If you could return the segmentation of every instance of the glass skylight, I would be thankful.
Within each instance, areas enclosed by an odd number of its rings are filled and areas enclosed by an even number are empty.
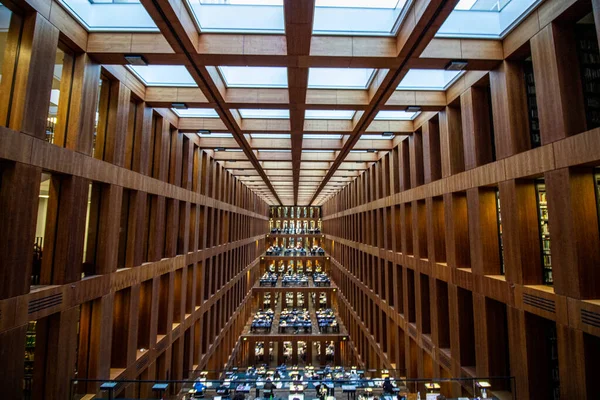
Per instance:
[[[344,119],[342,120],[350,119],[354,118],[355,110],[305,110],[305,118],[308,119]]]
[[[395,111],[379,111],[377,115],[375,116],[374,120],[413,120],[421,113],[419,112]]]
[[[287,79],[287,68],[283,67],[249,67],[227,66],[220,66],[218,68],[225,82],[228,87],[258,87],[281,88],[287,88],[288,84]]]
[[[342,139],[343,135],[323,134],[306,134],[302,136],[305,139],[333,139],[338,140]]]
[[[146,86],[180,86],[197,87],[197,84],[187,70],[185,66],[161,65],[135,66],[129,65],[127,67],[137,76],[139,77]]]
[[[202,118],[219,118],[219,116],[214,109],[206,108],[198,108],[178,109],[172,108],[172,111],[179,117],[188,117],[193,118],[191,117]]]
[[[408,7],[404,7],[412,0],[316,0],[313,28],[313,34],[338,34],[369,35],[395,35],[405,11]]]
[[[202,138],[231,138],[234,136],[230,133],[213,133],[209,134],[201,134],[197,135],[200,136]]]
[[[265,33],[283,33],[285,29],[283,6],[283,0],[186,0],[193,15],[201,31],[206,32],[242,32]]]
[[[275,134],[263,133],[265,134],[258,133],[254,133],[249,136],[253,139],[288,139],[292,136],[289,134]]]
[[[289,110],[275,109],[238,109],[239,112],[242,118],[278,119],[285,119],[289,118]]]
[[[308,88],[315,88],[340,89],[367,89],[374,74],[375,69],[367,68],[309,68]]]
[[[460,37],[493,38],[495,39],[502,38],[520,21],[528,15],[543,0],[460,0],[452,12],[438,31],[435,37]]]
[[[117,1],[109,0],[58,0],[69,12],[76,19],[89,31],[131,31],[154,32],[159,31],[154,22],[142,4],[136,0],[121,0]]]
[[[398,86],[396,90],[446,90],[464,71],[453,71],[429,69],[410,69]]]

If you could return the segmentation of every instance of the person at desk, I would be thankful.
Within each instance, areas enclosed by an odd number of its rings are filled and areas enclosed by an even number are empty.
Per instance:
[[[206,388],[206,387],[202,381],[196,380],[193,386],[195,391],[193,398],[203,398],[204,396],[204,392]]]
[[[273,397],[275,386],[269,377],[267,379],[264,385],[263,390],[266,397],[266,394],[270,394],[268,398],[273,398]]]
[[[324,400],[327,395],[328,389],[328,388],[325,384],[321,382],[317,382],[317,383],[315,386],[316,394],[317,396],[320,400]]]
[[[389,377],[384,378],[383,389],[384,394],[393,394],[394,391],[394,387],[391,382]]]

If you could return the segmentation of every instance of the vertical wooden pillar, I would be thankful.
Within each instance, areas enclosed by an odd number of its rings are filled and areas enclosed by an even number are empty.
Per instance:
[[[581,82],[573,26],[564,26],[554,22],[545,27],[530,40],[535,80],[541,140],[543,145],[582,132],[586,129],[586,123]]]
[[[7,399],[23,399],[23,389],[20,383],[23,382],[24,372],[24,351],[26,343],[27,324],[19,327],[0,333],[0,359],[3,360],[2,372],[0,375],[0,384],[3,388],[3,396]]]
[[[481,275],[498,275],[501,273],[500,266],[500,260],[497,216],[496,209],[496,198],[494,190],[483,187],[467,189],[469,238],[472,272]]]
[[[442,177],[448,177],[458,173],[464,171],[464,154],[461,113],[460,108],[453,106],[447,106],[444,110],[439,113],[440,125],[439,124],[440,136],[440,145],[441,159]]]
[[[0,233],[0,300],[28,293],[30,288],[33,253],[32,249],[35,237],[38,204],[39,202],[38,196],[42,169],[19,163],[2,163],[0,167],[0,174],[2,174],[2,184],[0,188]],[[31,251],[23,251],[27,248]]]
[[[83,252],[89,183],[86,179],[73,176],[64,177],[53,176],[50,183],[50,195],[48,201],[48,210],[46,222],[44,254],[42,261],[41,284],[52,285],[59,285],[81,280],[81,261],[83,257]]]
[[[437,118],[432,118],[424,124],[422,128],[423,144],[424,176],[424,182],[429,183],[442,178],[441,162],[442,164],[441,155],[440,130],[439,122]]]
[[[105,239],[98,241],[98,246],[96,250],[96,274],[106,274],[115,271],[117,266],[118,248],[120,216],[123,188],[115,185],[104,185],[102,192],[102,199],[100,213],[99,231],[98,236]]]
[[[493,161],[491,130],[488,94],[485,88],[473,86],[460,96],[461,103],[465,169],[469,170]]]
[[[1,101],[0,112],[6,119],[8,127],[15,130],[25,132],[40,139],[45,139],[47,122],[47,112],[49,108],[55,60],[58,44],[59,30],[41,15],[31,10],[25,15],[22,34],[18,52],[17,68],[15,72],[12,99],[8,97]],[[10,90],[2,90],[3,96],[11,96]]]
[[[446,254],[448,266],[455,268],[470,268],[470,255],[468,242],[469,238],[469,231],[467,207],[467,200],[464,193],[448,193],[443,196],[444,201],[445,215],[446,244],[447,252]]]
[[[590,267],[600,265],[600,257],[599,236],[596,191],[594,180],[594,170],[590,168],[571,169],[563,168],[545,174],[548,202],[550,231],[552,235],[551,250],[555,293],[578,299],[600,299],[600,269]]]
[[[411,187],[416,187],[422,185],[424,182],[423,157],[423,140],[421,132],[417,131],[412,134],[409,138],[410,169],[410,177]]]
[[[505,60],[499,67],[490,72],[490,82],[496,154],[497,159],[502,159],[527,150],[531,148],[531,143],[529,133],[529,123],[527,113],[526,87],[523,69],[519,63]]]
[[[542,270],[540,250],[540,242],[535,189],[534,184],[530,181],[523,181],[510,180],[499,183],[499,192],[501,205],[505,272],[507,282],[529,285],[542,283]]]

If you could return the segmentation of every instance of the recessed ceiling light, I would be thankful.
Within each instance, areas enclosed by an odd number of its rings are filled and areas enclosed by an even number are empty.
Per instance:
[[[219,147],[215,148],[215,151],[225,151],[225,148],[223,147]]]
[[[421,107],[419,106],[410,106],[406,108],[406,112],[413,112],[411,113],[421,112]]]
[[[210,130],[202,129],[200,130],[198,130],[197,133],[199,135],[210,135],[211,133],[211,131]]]
[[[129,65],[145,66],[149,65],[145,58],[141,55],[138,55],[128,54],[124,56],[125,60],[127,61]]]
[[[375,149],[368,149],[367,152],[372,153],[374,153],[378,151]]]
[[[394,135],[394,133],[392,132],[384,132],[383,131],[382,136],[387,137],[393,137]]]
[[[468,62],[464,60],[453,60],[449,62],[449,63],[445,68],[446,70],[453,71],[461,71],[465,69],[468,64]]]
[[[188,108],[186,104],[184,103],[172,103],[171,107],[175,109],[182,109],[184,110]]]

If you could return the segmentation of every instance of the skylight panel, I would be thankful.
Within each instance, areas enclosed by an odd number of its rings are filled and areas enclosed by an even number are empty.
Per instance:
[[[267,133],[261,134],[254,134],[254,133],[249,136],[253,139],[288,139],[292,136],[289,134],[271,134]]]
[[[285,27],[283,8],[283,0],[186,0],[200,30],[204,32],[217,32],[232,33],[236,32],[261,33],[284,33]]]
[[[233,135],[230,133],[213,133],[209,134],[201,134],[197,135],[200,136],[202,138],[233,138]]]
[[[460,0],[436,34],[436,37],[445,37],[484,38],[501,39],[540,4],[543,0]]]
[[[345,120],[354,118],[355,111],[353,110],[305,110],[305,119],[338,119]]]
[[[423,69],[410,69],[404,78],[397,87],[398,90],[446,90],[464,71],[457,71],[437,70],[433,69],[429,70]]]
[[[242,118],[255,119],[285,119],[289,118],[289,110],[277,109],[238,109],[239,112]]]
[[[316,0],[313,28],[313,34],[329,34],[382,35],[392,36],[396,34],[398,27],[406,9],[406,4],[413,0]]]
[[[370,68],[309,68],[308,88],[315,88],[338,89],[367,89],[372,79],[375,70]]]
[[[305,139],[333,139],[338,140],[342,139],[343,135],[321,134],[306,134],[302,136]]]
[[[287,68],[283,67],[249,67],[227,66],[220,66],[218,68],[225,82],[228,87],[253,87],[284,88],[288,88],[287,73]]]
[[[185,66],[161,65],[135,66],[129,64],[127,67],[147,86],[178,86],[197,87],[196,83],[188,71]]]
[[[210,108],[198,108],[178,109],[172,108],[172,110],[178,117],[189,118],[219,118],[219,116],[215,110]]]
[[[377,115],[375,116],[374,120],[413,120],[421,113],[419,112],[395,111],[379,111]]]
[[[121,0],[117,1],[109,0],[58,0],[74,18],[78,20],[89,31],[127,31],[150,32],[158,32],[159,30],[154,22],[142,4],[136,0]]]

